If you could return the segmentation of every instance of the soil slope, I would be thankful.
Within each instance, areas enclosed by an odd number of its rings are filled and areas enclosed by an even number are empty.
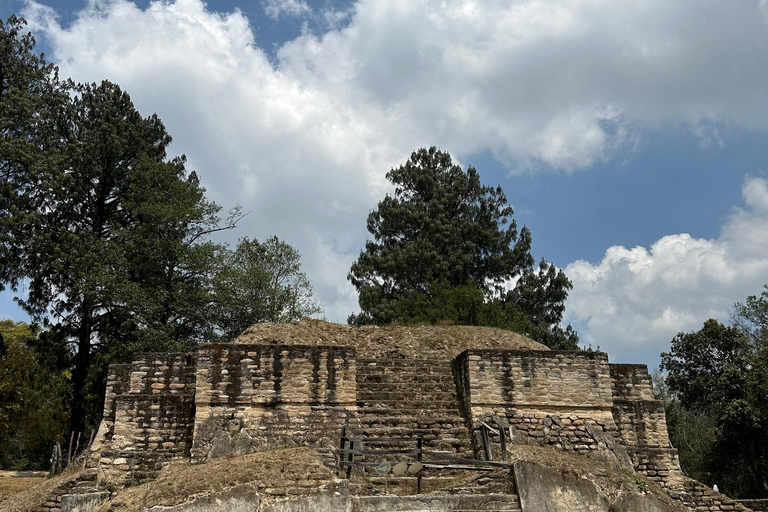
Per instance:
[[[359,356],[365,358],[390,357],[406,357],[411,358],[434,357],[438,352],[448,358],[453,358],[467,348],[494,348],[516,350],[550,350],[545,346],[515,332],[487,327],[455,326],[420,326],[414,327],[394,326],[367,326],[360,328],[318,320],[305,319],[297,324],[285,324],[263,323],[254,325],[245,330],[234,342],[239,343],[274,343],[312,345],[351,345],[357,348]]]

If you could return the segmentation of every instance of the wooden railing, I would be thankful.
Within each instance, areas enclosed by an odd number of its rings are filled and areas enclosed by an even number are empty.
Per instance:
[[[347,480],[351,477],[352,469],[356,467],[361,468],[376,468],[378,473],[383,476],[389,474],[392,467],[391,462],[385,459],[397,457],[411,460],[397,460],[401,470],[408,469],[397,473],[393,472],[395,476],[403,476],[407,473],[417,478],[417,493],[421,493],[422,487],[422,476],[426,469],[437,470],[492,471],[499,468],[509,468],[509,464],[505,462],[497,462],[458,457],[441,452],[423,449],[423,440],[420,436],[414,437],[359,437],[347,436],[346,427],[343,426],[339,444],[339,476],[345,473]],[[382,445],[407,445],[403,448],[389,449],[372,449],[371,446]],[[414,447],[407,447],[410,443]]]

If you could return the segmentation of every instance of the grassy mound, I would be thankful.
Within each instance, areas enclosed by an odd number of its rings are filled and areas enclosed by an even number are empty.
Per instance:
[[[297,324],[283,324],[265,323],[253,325],[244,331],[234,342],[259,344],[276,343],[302,345],[351,345],[356,347],[360,357],[370,358],[399,356],[411,358],[434,357],[436,351],[450,358],[454,357],[467,348],[492,348],[516,350],[550,350],[544,345],[536,342],[518,333],[495,328],[462,326],[367,326],[360,328],[318,320],[305,319]]]

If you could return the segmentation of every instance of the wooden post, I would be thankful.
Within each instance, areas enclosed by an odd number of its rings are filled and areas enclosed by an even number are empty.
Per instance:
[[[86,447],[85,451],[85,455],[82,468],[84,470],[86,469],[89,458],[94,436],[95,431],[92,429],[89,439],[89,441]]]
[[[358,438],[358,444],[359,446],[355,450],[362,451],[364,450],[364,442],[362,438]],[[364,476],[365,476],[367,472],[366,470],[366,466],[362,465],[360,466],[361,472]],[[366,456],[362,455],[361,454],[360,461],[364,463],[365,457]]]
[[[74,437],[75,432],[73,431],[72,430],[70,437],[69,445],[68,450],[67,464],[67,468],[69,468],[71,462],[72,454],[72,448]]]
[[[504,428],[499,424],[499,432],[501,444],[501,453],[502,461],[506,462],[508,460],[506,442],[506,433]]]
[[[492,455],[491,450],[490,441],[487,428],[485,424],[481,424],[481,433],[486,460],[491,461],[492,459]]]
[[[78,432],[76,440],[76,443],[74,453],[74,459],[76,460],[78,453],[80,444],[81,432]]]
[[[61,473],[62,469],[62,453],[60,441],[62,436],[58,435],[57,434],[56,451],[57,454],[56,459],[57,463],[56,465],[56,469],[55,473]]]
[[[420,435],[417,439],[417,461],[422,464],[422,438]],[[423,464],[421,470],[417,474],[417,494],[421,494],[422,488],[422,474],[424,470]]]
[[[344,457],[343,452],[346,442],[345,438],[346,434],[346,425],[342,427],[339,446],[339,451],[338,455],[339,459],[338,470],[339,478],[341,478],[342,471],[342,467],[343,467],[341,463]]]
[[[348,461],[349,463],[347,466],[346,475],[347,479],[350,479],[351,475],[352,465],[353,459],[353,455],[352,451],[354,450],[354,439],[349,439],[350,444]]]
[[[50,477],[54,476],[56,472],[57,458],[56,444],[54,444],[52,448],[51,462]]]

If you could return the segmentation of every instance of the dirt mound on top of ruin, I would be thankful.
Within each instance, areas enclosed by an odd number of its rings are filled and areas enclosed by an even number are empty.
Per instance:
[[[266,323],[256,324],[247,328],[233,343],[316,345],[351,345],[356,347],[360,356],[373,358],[378,357],[401,357],[416,358],[428,356],[433,357],[438,354],[451,358],[469,348],[491,348],[515,350],[549,350],[546,346],[515,332],[489,327],[455,326],[366,326],[359,328],[312,319],[304,319],[296,324],[284,324]]]

